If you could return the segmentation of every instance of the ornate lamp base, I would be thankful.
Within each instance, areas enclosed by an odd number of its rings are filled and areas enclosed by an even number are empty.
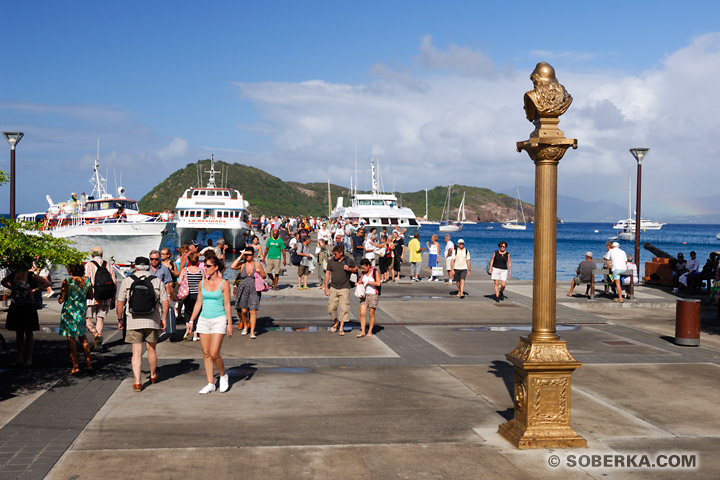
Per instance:
[[[506,423],[499,426],[498,433],[520,449],[541,448],[587,448],[587,441],[576,433],[570,426],[571,394],[571,373],[582,365],[569,353],[564,340],[534,341],[527,337],[521,337],[520,344],[505,357],[514,365],[515,375],[514,400],[514,418]]]

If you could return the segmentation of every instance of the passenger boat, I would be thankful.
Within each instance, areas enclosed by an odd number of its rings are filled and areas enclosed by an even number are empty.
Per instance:
[[[336,206],[330,214],[330,219],[343,219],[347,221],[363,220],[366,231],[375,226],[379,231],[384,227],[388,228],[395,225],[402,229],[406,229],[405,238],[410,238],[420,229],[420,225],[413,211],[409,208],[399,206],[397,198],[394,194],[383,193],[380,188],[374,159],[371,159],[372,188],[371,193],[360,193],[353,191],[350,206],[345,207],[343,197],[337,197]]]
[[[106,191],[106,180],[99,174],[99,154],[94,161],[94,172],[90,182],[94,187],[89,197],[78,197],[74,192],[67,202],[54,203],[50,195],[45,196],[50,205],[43,220],[42,233],[70,240],[78,250],[89,253],[94,246],[100,246],[103,250],[105,258],[117,264],[130,264],[138,256],[147,256],[151,250],[159,248],[165,234],[172,232],[173,224],[160,221],[160,214],[140,214],[136,200],[125,197],[125,189],[119,186],[116,197],[111,195]]]
[[[214,154],[210,162],[210,169],[204,173],[209,173],[209,180],[206,187],[193,187],[186,189],[176,204],[175,228],[180,245],[197,239],[198,235],[206,237],[212,232],[220,232],[226,243],[230,248],[237,249],[244,246],[250,232],[250,216],[248,210],[249,204],[238,190],[216,186],[214,164]]]
[[[515,208],[516,212],[515,219],[511,220],[506,220],[501,226],[502,228],[512,230],[519,230],[523,231],[526,230],[526,220],[524,215],[524,211],[522,205],[519,194],[519,189],[520,188],[516,187],[516,194],[517,192],[516,200],[516,204]],[[521,224],[518,223],[518,205],[524,222]]]
[[[456,232],[462,230],[462,225],[460,222],[461,211],[464,207],[464,204],[462,202],[458,210],[458,219],[454,222],[450,222],[449,217],[450,210],[450,206],[451,186],[448,186],[448,191],[443,211],[444,220],[439,229],[440,232]],[[464,203],[464,196],[463,201]]]

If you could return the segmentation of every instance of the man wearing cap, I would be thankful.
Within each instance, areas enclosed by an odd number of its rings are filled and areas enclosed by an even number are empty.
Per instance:
[[[457,298],[465,298],[464,288],[466,277],[470,276],[471,270],[470,253],[465,247],[465,243],[463,239],[459,239],[457,242],[457,248],[453,253],[451,259],[451,273],[458,287]]]
[[[104,321],[110,309],[114,308],[115,298],[100,300],[93,299],[87,300],[86,319],[86,327],[95,337],[94,343],[92,347],[93,351],[102,351]],[[116,280],[114,270],[103,259],[103,251],[101,247],[96,246],[91,249],[92,260],[85,265],[85,275],[89,280],[91,285],[95,285],[95,277],[98,267],[105,266],[109,272],[116,286]]]
[[[612,281],[614,282],[618,296],[619,297],[613,301],[623,304],[621,280],[621,276],[627,269],[627,257],[624,251],[619,248],[620,246],[618,242],[613,242],[610,249],[606,254],[612,275]]]
[[[148,361],[150,370],[150,380],[153,385],[157,379],[157,354],[155,348],[159,340],[160,330],[165,329],[169,306],[169,297],[162,281],[158,278],[152,278],[150,281],[154,290],[156,303],[152,313],[134,314],[130,311],[132,307],[130,300],[130,293],[131,287],[135,281],[132,277],[143,279],[150,276],[150,260],[146,257],[136,257],[135,262],[136,273],[124,279],[118,292],[117,305],[118,329],[126,329],[126,337],[125,342],[132,344],[132,367],[134,378],[133,390],[137,392],[142,391],[141,368],[142,364],[143,342],[146,344]],[[134,289],[133,295],[137,295],[138,290]]]
[[[585,255],[585,261],[580,262],[576,270],[577,275],[571,282],[571,287],[567,296],[572,297],[574,288],[579,284],[587,284],[586,292],[585,295],[589,297],[588,292],[593,275],[592,271],[596,268],[596,264],[592,261],[593,257],[592,252],[588,251]]]
[[[332,333],[338,331],[340,335],[344,335],[344,324],[349,321],[350,295],[350,287],[351,289],[350,277],[353,273],[357,274],[358,269],[352,258],[345,257],[343,245],[335,245],[332,250],[332,256],[328,261],[327,268],[324,280],[324,292],[328,299],[328,311],[333,321],[331,329]]]
[[[266,266],[266,273],[271,276],[272,282],[272,287],[273,291],[277,291],[277,286],[281,269],[280,261],[282,255],[282,266],[286,266],[285,243],[279,236],[279,231],[273,228],[271,236],[266,242],[266,246],[263,258],[263,262]]]

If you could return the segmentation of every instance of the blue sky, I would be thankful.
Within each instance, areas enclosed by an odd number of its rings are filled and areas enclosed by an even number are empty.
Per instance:
[[[534,184],[532,163],[514,150],[514,142],[526,138],[532,129],[522,113],[522,94],[532,86],[528,77],[537,61],[549,61],[575,101],[560,123],[567,136],[579,139],[580,148],[562,159],[559,175],[561,193],[593,200],[610,199],[623,206],[628,170],[635,165],[627,149],[633,146],[650,146],[643,184],[643,210],[656,216],[708,212],[687,198],[716,195],[716,181],[705,172],[716,172],[719,94],[716,86],[720,68],[720,4],[710,2],[576,2],[553,2],[550,8],[531,2],[208,2],[45,2],[16,2],[0,33],[4,58],[0,86],[0,129],[26,132],[18,148],[18,212],[43,210],[46,192],[59,201],[73,191],[88,191],[97,139],[101,140],[101,170],[107,172],[112,187],[119,176],[131,196],[139,198],[173,171],[214,152],[216,158],[255,166],[287,180],[324,181],[347,185],[354,169],[354,144],[357,140],[361,187],[367,187],[367,161],[372,154],[380,159],[386,189],[412,191],[447,183],[467,184],[507,191]],[[0,187],[0,211],[7,211],[9,188]],[[9,149],[0,158],[0,169],[9,170]],[[586,188],[589,181],[604,188]]]

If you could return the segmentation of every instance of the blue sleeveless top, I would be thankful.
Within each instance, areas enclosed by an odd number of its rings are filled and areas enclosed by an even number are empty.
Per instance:
[[[225,281],[224,279],[219,288],[215,291],[209,291],[204,288],[204,280],[202,283],[202,305],[201,316],[208,319],[220,317],[225,315],[224,300],[224,295],[222,289],[223,284]]]

